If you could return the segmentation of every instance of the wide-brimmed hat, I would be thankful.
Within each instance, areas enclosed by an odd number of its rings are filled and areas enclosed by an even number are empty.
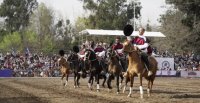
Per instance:
[[[133,29],[132,25],[129,24],[125,26],[123,30],[124,35],[126,36],[130,36],[132,34],[133,30]]]

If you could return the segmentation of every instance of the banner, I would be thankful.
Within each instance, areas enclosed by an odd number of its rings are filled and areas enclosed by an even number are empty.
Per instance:
[[[5,70],[0,70],[0,77],[12,77],[13,75],[13,71],[9,69],[3,69]]]
[[[176,76],[177,71],[173,71],[165,70],[158,70],[156,74],[158,76]]]
[[[181,77],[200,77],[200,71],[181,71]]]
[[[155,59],[157,60],[158,64],[158,69],[161,70],[161,69],[164,70],[172,70],[173,72],[174,68],[174,58],[166,58],[156,57]]]

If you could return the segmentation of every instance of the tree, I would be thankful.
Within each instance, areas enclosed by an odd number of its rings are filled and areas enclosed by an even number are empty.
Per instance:
[[[190,28],[190,35],[187,36],[187,38],[185,38],[184,42],[186,42],[186,43],[185,47],[192,48],[190,49],[197,51],[195,52],[200,52],[200,45],[199,47],[200,41],[200,13],[199,8],[200,10],[200,1],[196,0],[166,0],[168,4],[173,4],[175,8],[183,13],[183,17],[181,17],[182,23],[188,27]]]
[[[29,18],[30,16],[37,7],[38,3],[37,0],[3,0],[3,2],[0,6],[0,16],[5,18],[6,27],[7,31],[11,32],[20,31],[18,30],[23,29],[28,26],[29,22]]]
[[[166,38],[157,39],[153,39],[156,40],[154,45],[160,49],[163,50],[169,50],[175,52],[183,52],[183,51],[191,49],[186,46],[187,43],[185,41],[186,37],[187,39],[190,34],[190,28],[182,24],[182,19],[180,19],[184,17],[184,13],[181,12],[176,10],[168,10],[165,15],[161,15],[160,22],[161,24],[160,31],[166,35]],[[164,45],[159,45],[162,44]]]
[[[148,19],[146,27],[146,31],[152,31],[152,27],[150,25],[150,20]]]
[[[37,37],[38,41],[38,49],[42,50],[42,48],[45,48],[47,44],[45,43],[49,43],[44,39],[48,37],[48,40],[52,42],[54,42],[55,29],[54,26],[55,26],[54,23],[54,11],[50,8],[49,8],[43,3],[42,2],[36,10],[35,10],[33,15],[31,15],[30,23],[29,28],[30,30],[35,32],[35,33],[39,35]]]
[[[124,26],[128,23],[131,24],[131,21],[134,17],[134,5],[136,5],[135,14],[136,14],[135,17],[138,18],[140,17],[140,12],[141,8],[140,3],[130,2],[128,5],[126,0],[96,0],[98,1],[92,0],[80,0],[83,1],[83,8],[88,11],[90,11],[90,15],[88,16],[86,21],[85,24],[88,28],[97,29],[120,29],[122,30]]]
[[[22,46],[23,44],[21,42],[21,38],[19,32],[13,32],[12,34],[8,34],[4,36],[2,41],[0,43],[0,49],[4,51],[3,52],[11,51],[12,48],[19,49],[17,50],[22,50],[23,49]]]

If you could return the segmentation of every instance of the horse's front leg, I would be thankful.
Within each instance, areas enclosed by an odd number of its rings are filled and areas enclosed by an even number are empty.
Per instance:
[[[76,88],[76,84],[77,86],[76,81],[77,75],[74,71],[74,88]]]
[[[119,94],[119,75],[117,75],[116,78],[117,91],[117,94]]]
[[[102,85],[102,87],[105,87],[106,77],[107,76],[103,74],[103,78],[104,78]]]
[[[66,74],[66,79],[65,86],[69,85],[68,84],[68,80],[69,74]]]
[[[89,89],[93,90],[92,89],[92,83],[90,82],[93,82],[93,77],[91,72],[90,74],[88,82],[88,85]]]
[[[124,78],[122,74],[120,76],[121,80],[119,84],[119,88],[122,89],[122,85],[123,81]]]
[[[80,78],[80,74],[78,74],[77,77],[76,81],[77,81],[76,83],[77,85],[78,88],[80,84],[79,82]]]
[[[132,93],[133,84],[134,80],[134,76],[132,75],[131,74],[129,78],[130,80],[130,87],[128,97],[131,97]]]
[[[107,84],[109,91],[112,89],[111,83],[112,79],[111,76],[113,75],[110,74],[108,75]]]
[[[66,84],[63,83],[63,79],[65,75],[66,74],[62,74],[61,81],[61,85],[65,86],[64,85]]]
[[[125,76],[125,84],[123,89],[123,93],[125,93],[126,89],[129,79],[128,75],[126,78]]]
[[[138,75],[140,82],[140,88],[139,86],[140,92],[140,97],[143,98],[143,93],[142,80],[142,75],[140,74]]]
[[[100,90],[99,82],[99,78],[100,74],[98,73],[96,76],[97,81],[96,79],[97,83],[97,92],[101,91]]]

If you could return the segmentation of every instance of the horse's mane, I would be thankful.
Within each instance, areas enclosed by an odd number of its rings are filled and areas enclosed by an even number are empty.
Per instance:
[[[90,52],[90,56],[94,58],[95,59],[96,59],[96,55],[95,52],[89,49],[85,50]]]

